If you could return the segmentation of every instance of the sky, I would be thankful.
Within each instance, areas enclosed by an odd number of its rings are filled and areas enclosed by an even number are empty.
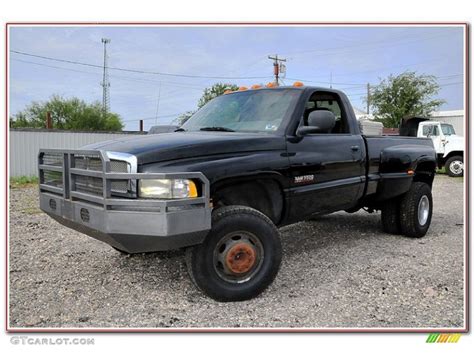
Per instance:
[[[45,101],[55,94],[83,99],[87,102],[102,101],[102,69],[97,66],[103,65],[103,49],[102,38],[109,38],[108,55],[110,86],[110,111],[119,114],[127,130],[139,130],[139,119],[144,119],[145,130],[156,124],[167,124],[184,112],[195,109],[204,89],[217,82],[234,83],[240,86],[250,86],[254,84],[265,84],[273,80],[273,67],[268,55],[276,55],[287,59],[285,84],[290,85],[297,80],[309,85],[341,89],[348,95],[354,107],[365,110],[366,84],[376,85],[381,79],[407,71],[435,76],[441,88],[437,97],[446,101],[441,110],[463,109],[464,58],[463,47],[463,27],[436,26],[432,27],[317,26],[249,26],[44,26],[10,26],[9,39],[9,110],[12,115],[22,110],[33,101]],[[45,57],[67,61],[59,61],[39,57]]]

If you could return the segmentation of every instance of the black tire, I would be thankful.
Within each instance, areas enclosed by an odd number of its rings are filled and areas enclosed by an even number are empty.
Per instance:
[[[208,296],[218,301],[242,301],[256,297],[268,287],[277,275],[281,263],[282,249],[278,230],[269,218],[257,210],[243,206],[228,206],[220,208],[213,212],[211,230],[202,244],[189,248],[186,253],[186,264],[193,283]],[[246,259],[252,262],[244,265],[247,269],[241,270],[237,273],[233,273],[234,262],[241,262]],[[251,258],[240,249],[241,245],[250,250]],[[228,236],[233,236],[230,240]],[[235,254],[236,249],[239,254]]]
[[[432,195],[430,186],[428,184],[421,182],[413,182],[410,189],[402,198],[400,204],[400,224],[402,233],[408,237],[419,238],[424,236],[428,230],[431,222],[433,207]],[[429,203],[427,211],[426,220],[424,223],[420,222],[419,213],[420,201],[426,197],[426,198]]]
[[[391,234],[401,234],[400,217],[400,198],[395,198],[384,202],[384,204],[381,210],[381,218],[382,228],[384,232]]]
[[[463,163],[463,157],[461,156],[452,156],[446,161],[445,166],[445,170],[447,174],[451,177],[459,177],[463,176],[464,171],[463,167],[456,169],[456,167],[459,167],[459,161],[462,165]]]

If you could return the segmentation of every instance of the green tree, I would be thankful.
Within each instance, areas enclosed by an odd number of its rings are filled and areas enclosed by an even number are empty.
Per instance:
[[[196,111],[197,110],[193,110],[191,111],[187,111],[184,113],[183,113],[175,120],[176,124],[181,125],[185,123]]]
[[[206,103],[215,98],[221,95],[223,95],[226,90],[231,90],[233,91],[239,88],[236,84],[222,83],[217,83],[208,88],[205,88],[201,97],[198,102],[198,109],[202,108]],[[182,125],[198,110],[192,110],[184,113],[179,116],[175,121],[178,125]]]
[[[216,97],[217,97],[223,94],[226,90],[230,90],[234,91],[238,89],[239,88],[238,86],[234,84],[224,83],[216,83],[209,88],[205,88],[202,97],[199,99],[198,104],[198,110],[202,107],[208,102]]]
[[[422,116],[428,116],[441,105],[446,101],[432,98],[439,92],[439,86],[434,76],[426,75],[418,75],[414,72],[405,72],[397,76],[390,75],[387,79],[382,80],[373,90],[370,97],[370,105],[376,120],[383,123],[385,127],[398,127],[401,119],[403,118],[417,115]]]
[[[33,102],[24,109],[10,118],[10,126],[13,128],[46,128],[46,118],[47,112],[51,113],[53,128],[59,129],[72,130],[109,131],[119,131],[124,127],[118,114],[113,113],[109,113],[104,117],[101,105],[98,101],[91,104],[77,98],[71,98],[67,99],[57,95],[53,95],[47,102]]]

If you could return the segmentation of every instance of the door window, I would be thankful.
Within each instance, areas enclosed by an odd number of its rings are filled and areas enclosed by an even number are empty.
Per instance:
[[[339,98],[336,94],[332,93],[320,92],[315,92],[308,100],[305,105],[305,110],[302,122],[302,125],[308,126],[308,118],[310,113],[317,110],[324,110],[332,112],[334,114],[336,121],[335,125],[333,129],[329,134],[346,133],[350,133],[348,124],[347,123],[347,118],[342,108],[342,105]]]
[[[422,131],[423,136],[429,136],[427,135],[433,136],[437,136],[439,135],[438,126],[434,125],[425,125],[427,126],[423,126],[423,133]]]

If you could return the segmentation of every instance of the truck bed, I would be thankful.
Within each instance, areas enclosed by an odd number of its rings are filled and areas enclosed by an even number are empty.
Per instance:
[[[407,175],[409,167],[411,166],[413,161],[420,159],[420,153],[427,158],[434,159],[433,155],[434,153],[432,140],[428,138],[421,138],[401,136],[363,136],[366,147],[367,154],[367,158],[366,162],[367,166],[366,173],[367,182],[366,189],[366,197],[376,193],[379,199],[383,199],[387,198],[387,194],[393,194],[395,195],[399,192],[395,190],[390,190],[390,186],[398,186],[403,189],[403,185],[400,182],[408,179],[407,183],[411,183],[411,176]],[[392,184],[393,180],[398,180],[398,184]]]

